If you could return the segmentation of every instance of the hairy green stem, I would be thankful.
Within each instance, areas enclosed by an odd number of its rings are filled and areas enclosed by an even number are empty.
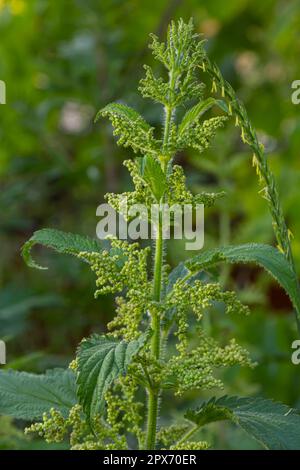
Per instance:
[[[160,388],[153,389],[148,390],[148,407],[147,428],[145,445],[146,449],[151,450],[155,449],[156,443],[156,436]],[[157,230],[157,234],[155,250],[154,273],[153,286],[153,300],[160,303],[161,297],[162,277],[163,255],[163,250],[162,215],[160,210]],[[160,360],[161,322],[158,313],[154,310],[152,313],[151,326],[153,333],[151,344],[151,352],[155,359]],[[169,140],[173,111],[174,111],[172,106],[167,106],[165,109],[165,118],[163,138],[163,152],[165,152]],[[170,89],[172,94],[175,84],[174,75],[173,71],[170,75]],[[166,161],[162,161],[162,168],[165,173],[166,171]]]
[[[163,143],[164,151],[166,146],[167,145],[170,132],[170,128],[172,119],[172,112],[173,114],[172,108],[168,106],[168,107],[165,108],[165,119],[164,136]]]
[[[146,443],[145,448],[148,450],[154,450],[156,443],[157,419],[158,409],[159,395],[157,391],[153,392],[150,389],[148,397],[148,415],[147,430]]]
[[[152,389],[148,391],[148,417],[147,424],[146,449],[151,450],[155,449],[157,424],[158,408],[160,389]],[[153,293],[153,299],[159,303],[161,295],[162,273],[163,253],[162,225],[161,213],[159,216],[158,230],[156,242],[154,270]],[[153,332],[151,343],[151,354],[158,360],[160,356],[160,336],[161,330],[159,314],[153,309],[152,316],[152,320],[151,325]]]
[[[153,293],[153,300],[159,303],[161,296],[162,271],[163,257],[163,249],[162,226],[162,216],[160,212],[159,217],[158,230],[156,242],[155,255],[154,270]],[[159,360],[160,352],[160,324],[159,317],[156,311],[153,311],[152,316],[152,328],[153,332],[152,343],[152,352],[155,358]]]

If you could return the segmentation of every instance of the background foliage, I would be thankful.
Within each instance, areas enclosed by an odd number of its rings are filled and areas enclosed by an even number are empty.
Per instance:
[[[0,0],[0,78],[7,84],[7,105],[0,107],[0,240],[1,246],[0,271],[0,337],[7,341],[8,368],[38,372],[48,368],[68,365],[79,340],[93,331],[104,332],[106,323],[112,318],[114,305],[110,298],[93,299],[93,276],[86,267],[70,259],[44,252],[40,254],[41,264],[48,263],[51,269],[43,273],[25,267],[19,253],[21,246],[37,228],[49,227],[94,235],[97,221],[95,213],[106,191],[125,191],[130,183],[126,171],[120,163],[131,153],[115,146],[109,124],[93,125],[95,111],[112,100],[122,100],[136,108],[152,123],[158,125],[161,120],[157,107],[142,100],[136,91],[138,81],[143,74],[142,64],[152,61],[147,45],[150,31],[163,36],[170,18],[194,18],[196,29],[208,39],[207,50],[244,102],[266,148],[271,167],[276,176],[288,224],[294,235],[293,246],[298,273],[300,269],[300,163],[298,151],[300,140],[300,107],[291,103],[291,82],[300,78],[299,61],[300,39],[300,8],[297,0],[232,0],[228,1],[164,0],[141,1],[101,0]],[[300,407],[300,369],[290,363],[291,342],[297,337],[289,300],[282,290],[258,269],[226,267],[222,273],[223,284],[238,289],[240,297],[252,307],[251,317],[231,320],[220,311],[206,318],[206,328],[221,334],[232,332],[250,351],[259,364],[253,371],[234,370],[227,374],[228,391],[247,395],[257,393]],[[249,152],[240,141],[238,133],[233,126],[227,126],[214,142],[212,149],[200,156],[194,151],[184,152],[177,157],[188,174],[188,182],[194,190],[226,190],[227,196],[206,213],[205,243],[207,248],[222,244],[256,242],[274,243],[270,218],[265,201],[258,194],[257,180]],[[0,417],[0,448],[39,448],[47,445],[25,439],[19,430],[24,423],[13,423],[6,417]],[[254,445],[242,434],[221,423],[213,428],[217,448],[245,448]],[[169,263],[173,265],[187,256],[178,241],[171,244]],[[188,404],[179,398],[175,408],[162,410],[164,420]]]

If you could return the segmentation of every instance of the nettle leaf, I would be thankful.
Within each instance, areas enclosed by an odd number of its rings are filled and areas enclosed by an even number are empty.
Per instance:
[[[95,119],[96,123],[100,117],[108,117],[110,120],[114,128],[114,135],[119,136],[118,144],[127,147],[131,147],[134,152],[138,152],[156,154],[158,150],[159,144],[154,138],[153,135],[154,128],[149,125],[137,111],[121,103],[110,103],[98,112]]]
[[[14,418],[28,420],[40,419],[44,413],[54,408],[59,411],[67,418],[69,411],[77,402],[76,393],[75,375],[73,371],[66,369],[52,369],[41,375],[11,370],[0,370],[0,414],[13,416]]]
[[[96,123],[102,116],[116,116],[124,119],[124,120],[141,122],[140,123],[144,130],[149,130],[150,126],[144,120],[137,111],[124,104],[120,103],[109,103],[97,113],[95,120]]]
[[[178,131],[181,136],[187,128],[195,124],[204,113],[210,109],[215,105],[217,105],[223,110],[225,110],[226,104],[221,100],[217,100],[211,97],[207,99],[198,103],[186,112],[179,126]]]
[[[104,336],[94,335],[89,338],[82,341],[79,347],[77,355],[78,361],[77,394],[84,411],[89,419],[103,412],[105,403],[104,397],[105,393],[116,378],[125,373],[134,356],[139,352],[149,335],[145,334],[138,339],[128,343],[124,341],[120,341]]]
[[[144,180],[150,188],[157,201],[159,201],[163,195],[166,189],[166,177],[164,173],[161,168],[161,166],[157,160],[152,157],[147,155],[142,159],[141,166],[141,175]]]
[[[47,269],[47,267],[39,266],[33,259],[31,255],[31,250],[34,245],[39,244],[53,249],[57,252],[67,254],[76,255],[82,252],[98,252],[102,250],[102,246],[99,241],[88,237],[53,229],[43,229],[35,232],[31,238],[22,246],[22,256],[28,266],[39,269]]]
[[[246,244],[242,245],[230,246],[218,248],[204,252],[187,261],[185,264],[188,269],[193,272],[203,269],[207,269],[221,262],[238,263],[255,263],[262,267],[276,279],[279,284],[283,287],[290,298],[292,303],[296,309],[300,310],[300,290],[298,281],[293,272],[285,256],[278,250],[271,246],[263,244]]]
[[[224,396],[218,399],[214,398],[204,403],[196,410],[190,410],[185,414],[185,418],[201,427],[212,422],[223,420],[229,420],[238,425],[267,449],[274,450],[295,450],[300,448],[300,416],[299,411],[291,408],[281,403],[258,397],[245,398]]]

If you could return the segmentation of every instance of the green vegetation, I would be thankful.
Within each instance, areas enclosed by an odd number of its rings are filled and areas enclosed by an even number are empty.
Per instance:
[[[283,180],[272,175],[281,169],[271,136],[255,132],[248,115],[254,115],[254,122],[280,140],[279,117],[275,111],[261,117],[263,104],[252,98],[255,87],[249,82],[250,68],[240,96],[250,103],[249,113],[217,66],[208,58],[206,42],[193,25],[180,20],[170,23],[165,43],[153,34],[150,47],[155,61],[148,60],[138,86],[143,100],[132,95],[132,73],[147,56],[144,32],[137,35],[130,22],[122,32],[122,40],[113,34],[123,7],[114,2],[103,2],[102,29],[97,33],[94,1],[85,6],[80,3],[72,9],[65,32],[54,22],[45,22],[50,27],[38,47],[46,53],[62,54],[56,66],[44,63],[38,75],[28,64],[28,81],[24,77],[24,91],[33,75],[48,97],[43,102],[37,91],[28,102],[13,83],[11,87],[15,108],[3,108],[2,175],[10,175],[2,195],[4,236],[16,233],[16,243],[30,235],[21,252],[29,267],[46,270],[47,259],[37,263],[30,252],[37,245],[46,246],[63,255],[47,273],[34,274],[12,264],[9,249],[3,256],[13,274],[3,271],[3,289],[0,293],[1,338],[8,342],[9,362],[0,374],[0,408],[5,438],[0,437],[1,448],[28,448],[117,449],[188,449],[262,447],[269,449],[296,449],[300,447],[299,373],[291,363],[291,341],[299,336],[300,296],[297,268],[299,263],[297,236],[292,248],[290,227],[296,236],[298,220],[293,204],[297,199],[297,172],[283,165]],[[96,223],[93,212],[107,190],[106,199],[118,212],[122,212],[122,197],[127,196],[130,205],[143,202],[149,209],[152,204],[205,204],[207,248],[191,257],[180,241],[164,241],[160,211],[154,247],[114,239],[102,243],[90,237]],[[27,14],[42,20],[45,12],[55,19],[61,7],[46,7],[38,13],[33,9],[42,3],[34,0],[26,6],[21,2],[4,2],[0,27],[4,30],[11,21],[17,21],[20,34],[25,34]],[[265,15],[262,5],[256,12],[258,19],[250,20],[238,4],[223,17],[207,20],[206,31],[216,31],[224,24],[226,38],[238,20],[259,27]],[[279,14],[274,6],[273,19],[278,48],[285,48],[289,37],[284,32],[295,10],[285,10],[286,24],[279,24]],[[296,119],[292,115],[285,129],[290,161],[297,149]],[[279,84],[261,84],[260,94],[268,107],[268,97],[282,90]],[[170,15],[180,16],[171,1],[156,32],[162,37]],[[91,130],[93,105],[97,101],[104,105],[96,116],[97,126]],[[116,150],[104,118],[110,118],[120,149]],[[82,29],[79,44],[70,40],[75,22]],[[44,42],[51,37],[64,39],[56,51]],[[25,207],[34,202],[28,218],[14,202],[21,199]],[[93,300],[88,265],[96,277],[95,301]],[[295,72],[292,52],[286,59],[291,74]],[[141,48],[135,63],[130,60],[132,48]],[[255,172],[262,187],[258,189],[268,205],[257,196]],[[27,44],[35,44],[33,29],[28,31]],[[21,134],[14,140],[8,130],[14,126]],[[6,61],[6,68],[16,74],[15,62]],[[237,441],[235,425],[246,431]],[[213,45],[218,63],[224,52]],[[23,48],[11,37],[11,50]],[[121,158],[132,181],[120,169]],[[61,229],[39,229],[46,223]],[[30,339],[21,338],[25,331],[34,333]],[[82,236],[71,233],[83,225]],[[25,420],[26,436],[19,432]],[[125,69],[124,88],[119,84]],[[211,7],[221,11],[216,0]],[[84,21],[80,12],[87,7]],[[231,77],[223,63],[224,75]],[[255,171],[249,176],[251,161]],[[125,98],[133,107],[122,104]],[[7,415],[19,420],[16,425]],[[275,312],[291,314],[275,316]]]
[[[25,386],[29,387],[28,398],[33,395],[39,400],[45,400],[44,386],[39,392],[39,381],[50,385],[46,400],[55,399],[49,411],[43,412],[43,422],[31,425],[25,432],[36,432],[48,442],[61,442],[69,433],[71,449],[109,449],[128,448],[131,434],[135,440],[137,449],[154,449],[160,446],[158,435],[163,431],[165,446],[175,449],[204,449],[210,446],[206,441],[192,439],[202,426],[213,421],[231,419],[242,427],[267,448],[296,449],[300,440],[300,413],[268,400],[227,398],[212,400],[197,411],[186,412],[185,418],[194,423],[194,427],[184,427],[180,421],[170,428],[158,429],[159,401],[163,402],[165,389],[179,395],[191,391],[223,387],[223,382],[215,374],[215,369],[237,365],[254,367],[247,351],[233,340],[224,346],[207,334],[201,325],[205,310],[216,302],[224,303],[226,313],[248,314],[248,308],[243,305],[233,292],[223,291],[219,283],[197,279],[197,273],[206,271],[219,262],[257,262],[273,274],[290,295],[297,313],[300,300],[298,281],[295,274],[289,240],[278,199],[274,181],[261,151],[257,160],[259,174],[264,171],[271,212],[275,222],[274,227],[281,249],[286,256],[266,245],[250,245],[227,247],[198,255],[177,268],[168,277],[168,268],[164,260],[164,245],[162,219],[163,204],[196,205],[199,195],[193,197],[185,185],[185,174],[172,162],[176,153],[189,146],[201,153],[208,148],[213,137],[226,120],[225,115],[203,120],[203,113],[216,104],[233,114],[237,105],[239,113],[235,115],[242,130],[242,139],[247,142],[249,134],[256,143],[255,134],[227,84],[232,99],[228,107],[209,98],[204,102],[203,86],[197,75],[200,65],[205,72],[207,63],[202,41],[195,35],[192,21],[186,24],[181,20],[170,24],[166,43],[159,43],[157,36],[152,36],[151,47],[154,57],[162,63],[167,72],[167,79],[156,77],[150,67],[146,67],[146,77],[141,80],[140,91],[144,97],[150,98],[163,105],[165,119],[161,139],[154,138],[154,131],[135,110],[121,104],[110,104],[97,115],[110,117],[120,144],[143,156],[128,165],[135,188],[128,198],[129,205],[144,203],[150,210],[152,204],[159,203],[158,221],[149,220],[156,228],[153,276],[149,276],[148,265],[149,248],[141,249],[138,244],[111,239],[111,246],[108,250],[87,238],[45,229],[36,233],[24,246],[23,254],[30,267],[42,268],[33,262],[30,251],[35,242],[53,248],[59,252],[72,254],[89,263],[97,278],[95,296],[110,293],[123,295],[116,298],[117,316],[109,325],[110,333],[104,336],[94,334],[80,343],[75,360],[71,366],[73,377],[63,371],[43,376],[30,376],[12,372],[2,374],[0,391],[4,413],[6,408],[15,417],[36,418],[38,403],[26,403],[26,416],[23,399]],[[66,407],[65,386],[63,380],[76,384],[76,405],[71,398],[67,418],[63,413]],[[192,100],[196,101],[177,124],[178,108],[185,106]],[[120,211],[120,196],[110,194],[109,201]],[[212,196],[201,194],[201,200],[206,206],[206,197],[211,205]],[[219,84],[225,97],[225,85],[218,71]],[[175,338],[176,352],[170,350],[169,345]],[[191,324],[190,312],[194,315],[197,326]],[[147,397],[146,413],[143,412],[145,392]],[[141,393],[141,402],[137,401],[137,393]],[[59,389],[63,390],[61,396],[56,395]],[[245,117],[240,124],[240,114]],[[218,87],[213,80],[213,89]],[[254,148],[260,149],[259,143]]]

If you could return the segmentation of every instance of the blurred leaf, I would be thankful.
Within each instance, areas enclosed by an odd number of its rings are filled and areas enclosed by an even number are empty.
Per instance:
[[[76,404],[75,381],[75,376],[74,372],[68,369],[55,369],[47,371],[44,375],[40,375],[24,372],[0,370],[0,414],[9,415],[19,419],[32,420],[41,418],[43,414],[54,408],[59,411],[66,417],[70,409]]]
[[[19,449],[23,442],[29,441],[28,440],[22,431],[15,426],[11,417],[7,416],[0,416],[0,450],[6,450]]]
[[[26,318],[33,308],[44,308],[62,305],[62,299],[59,295],[53,294],[35,294],[27,290],[20,288],[20,286],[10,285],[0,291],[0,337],[9,336],[13,336],[23,331],[26,325]]]

